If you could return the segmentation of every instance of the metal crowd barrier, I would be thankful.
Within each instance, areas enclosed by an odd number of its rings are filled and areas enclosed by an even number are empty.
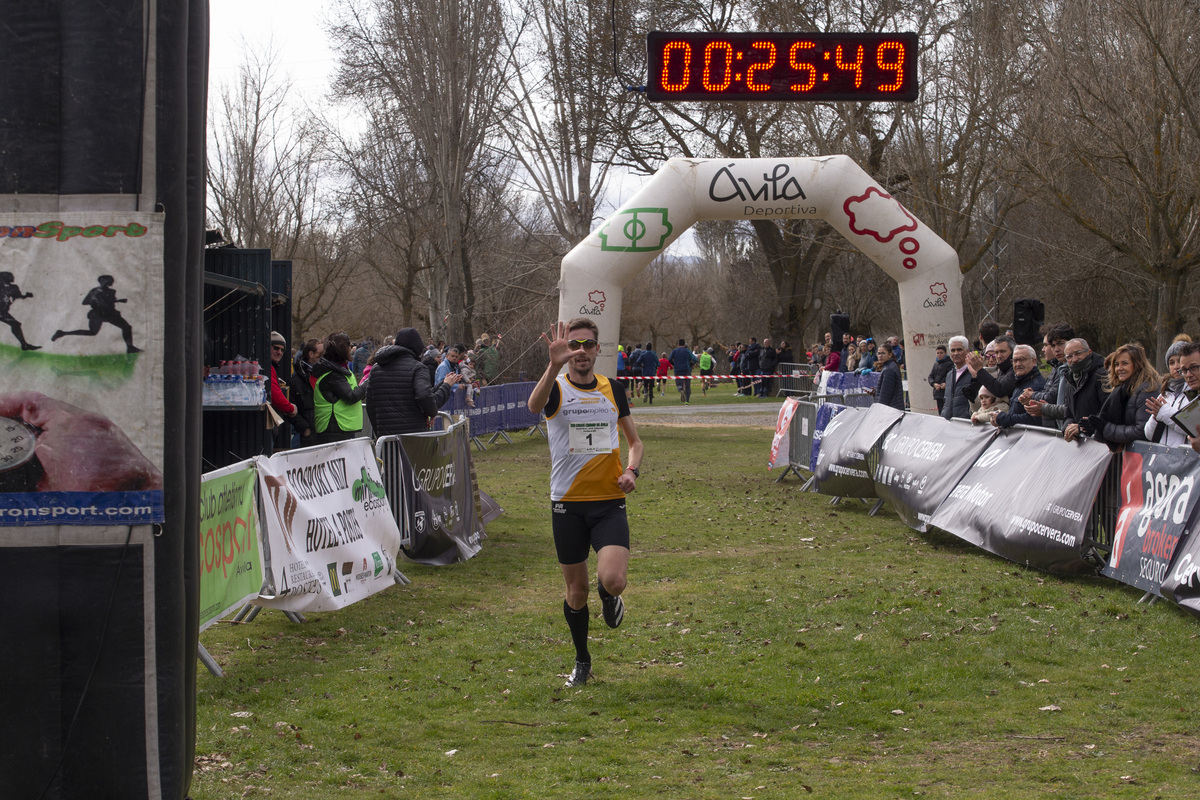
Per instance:
[[[852,407],[869,407],[874,401],[874,396],[866,390],[876,390],[880,373],[870,372],[862,374],[846,372],[848,373],[830,373],[815,398],[818,403],[830,402]]]
[[[544,435],[540,427],[541,415],[530,412],[527,407],[527,402],[536,382],[517,382],[481,387],[473,392],[474,407],[467,405],[467,388],[456,388],[449,401],[441,408],[442,412],[452,415],[464,415],[470,422],[470,437],[478,449],[487,449],[482,437],[490,435],[487,445],[494,443],[500,438],[512,443],[507,433],[511,431],[530,429],[530,436],[536,431]]]
[[[783,377],[778,378],[779,383],[778,394],[791,396],[796,395],[807,397],[815,395],[817,390],[816,384],[820,373],[820,366],[813,364],[779,363],[776,371]]]

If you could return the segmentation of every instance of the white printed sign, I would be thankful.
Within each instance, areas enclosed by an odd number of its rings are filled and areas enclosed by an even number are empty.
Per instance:
[[[335,444],[294,450],[255,459],[264,509],[261,516],[268,543],[268,586],[254,603],[289,611],[322,611],[342,608],[390,586],[394,581],[395,561],[400,545],[400,533],[388,503],[369,440],[361,438]]]

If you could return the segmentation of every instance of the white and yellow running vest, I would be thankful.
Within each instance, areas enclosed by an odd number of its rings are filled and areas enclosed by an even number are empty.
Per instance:
[[[596,387],[589,390],[573,385],[564,374],[556,378],[559,391],[559,404],[557,408],[547,410],[547,429],[552,460],[551,497],[553,501],[591,501],[623,498],[625,494],[616,483],[622,472],[618,428],[619,411],[609,378],[596,374]]]

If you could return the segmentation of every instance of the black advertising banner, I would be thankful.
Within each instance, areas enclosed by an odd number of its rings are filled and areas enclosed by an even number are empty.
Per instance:
[[[1200,616],[1200,536],[1190,534],[1198,522],[1194,519],[1189,522],[1185,533],[1175,549],[1174,556],[1161,583],[1160,594],[1194,615]]]
[[[996,437],[938,509],[929,523],[995,554],[1030,567],[1061,573],[1088,573],[1093,569],[1082,559],[1084,530],[1095,497],[1112,455],[1106,446],[1088,439],[1069,443],[1054,435],[1026,429],[1012,429]]]
[[[1121,506],[1109,561],[1101,572],[1106,576],[1135,587],[1159,595],[1177,545],[1186,537],[1200,494],[1194,491],[1200,472],[1200,460],[1190,448],[1169,447],[1136,441],[1123,454],[1120,488]]]
[[[918,531],[924,531],[932,516],[995,436],[995,429],[990,426],[972,427],[951,424],[939,417],[922,414],[906,414],[886,435],[881,446],[880,459],[875,471],[876,493],[879,498],[889,501],[903,522]]]
[[[454,425],[450,431],[404,435],[400,437],[403,462],[405,519],[399,523],[411,533],[411,545],[403,550],[406,556],[415,562],[433,565],[444,565],[467,560],[480,551],[483,526],[477,509],[470,462],[470,439],[465,425]]]
[[[844,497],[865,498],[875,497],[875,483],[872,476],[873,468],[868,462],[870,452],[891,427],[903,417],[904,413],[889,406],[877,403],[866,409],[848,408],[830,420],[824,431],[815,472],[816,490],[822,494]]]

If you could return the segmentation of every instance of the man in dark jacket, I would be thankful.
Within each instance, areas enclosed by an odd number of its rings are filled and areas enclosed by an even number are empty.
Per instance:
[[[1038,369],[1038,361],[1036,351],[1030,345],[1018,345],[1012,356],[1014,382],[1011,395],[1014,400],[1010,405],[1011,411],[993,414],[992,422],[996,427],[1005,428],[1020,424],[1038,426],[1042,424],[1041,418],[1030,414],[1014,399],[1027,389],[1038,392],[1045,386],[1045,378]]]
[[[995,339],[998,376],[994,376],[986,370],[983,357],[977,353],[970,353],[967,358],[975,377],[972,388],[967,390],[966,395],[970,400],[974,401],[980,385],[986,386],[997,399],[1008,398],[1016,400],[1012,393],[1017,378],[1013,375],[1012,356],[1016,341],[1011,337],[1004,335]]]
[[[775,373],[778,360],[778,354],[769,338],[764,338],[759,360],[760,375],[771,375]],[[764,398],[768,397],[773,384],[774,378],[766,377],[761,379],[758,389],[758,396]]]
[[[651,342],[647,342],[645,348],[640,351],[640,366],[643,383],[644,394],[647,403],[652,404],[654,399],[655,385],[655,377],[658,367],[658,357],[654,350]]]
[[[1035,393],[1025,392],[1017,400],[1028,407],[1032,400],[1039,400],[1061,409],[1061,394],[1063,381],[1069,370],[1064,354],[1066,343],[1075,337],[1073,328],[1065,323],[1060,323],[1048,328],[1045,333],[1043,351],[1052,370],[1043,389]],[[1051,422],[1042,424],[1057,426],[1061,431],[1063,427],[1062,413],[1044,412],[1043,416]],[[1036,416],[1036,412],[1027,409]]]
[[[698,360],[688,348],[684,339],[679,339],[679,345],[669,354],[669,360],[673,371],[676,377],[676,386],[683,404],[690,404],[691,388],[691,382],[690,375],[692,367]]]
[[[1073,338],[1067,342],[1064,348],[1064,359],[1067,366],[1067,371],[1062,381],[1060,394],[1061,404],[1055,405],[1035,398],[1027,404],[1027,410],[1034,415],[1040,414],[1049,419],[1061,421],[1064,437],[1068,441],[1072,441],[1080,432],[1078,423],[1085,418],[1099,413],[1108,395],[1104,387],[1105,373],[1103,359],[1091,351],[1087,342],[1080,338]]]
[[[432,385],[427,366],[419,359],[425,349],[419,333],[414,328],[403,328],[397,334],[395,344],[381,348],[376,354],[367,392],[367,412],[376,437],[399,434],[422,432],[428,430],[429,420],[449,398],[461,376],[451,371],[435,389]]]
[[[749,342],[741,357],[741,375],[757,375],[760,371],[760,360],[762,348],[756,337],[750,337]],[[757,393],[759,379],[748,378],[742,380],[746,395],[751,396]]]
[[[970,401],[964,392],[971,384],[974,377],[967,364],[969,342],[965,336],[955,336],[949,340],[949,359],[951,366],[945,376],[945,399],[941,414],[947,420],[954,418],[969,419],[971,415]]]
[[[946,376],[951,369],[953,364],[947,354],[947,347],[939,345],[936,349],[936,358],[926,382],[933,388],[933,396],[937,404],[939,415],[943,411],[946,386]]]

